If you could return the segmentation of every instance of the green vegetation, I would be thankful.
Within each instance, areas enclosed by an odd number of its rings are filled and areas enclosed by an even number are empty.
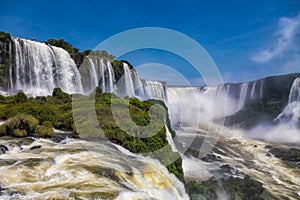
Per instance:
[[[112,66],[114,70],[116,82],[117,81],[124,75],[124,72],[123,63],[127,63],[130,69],[133,70],[134,70],[134,68],[128,61],[124,60],[115,60],[112,62]]]
[[[73,47],[71,43],[67,42],[63,39],[50,39],[45,43],[47,44],[58,47],[60,47],[67,51],[74,60],[78,68],[80,68],[81,64],[83,63],[84,57],[88,55],[92,57],[108,59],[109,60],[112,62],[113,61],[115,57],[113,55],[109,55],[105,50],[86,50],[82,52],[80,52],[78,48]]]
[[[69,53],[72,58],[74,58],[78,53],[79,55],[79,50],[78,48],[74,48],[69,42],[67,42],[63,39],[57,39],[59,40],[53,39],[48,39],[50,40],[46,41],[46,44],[54,46],[63,48],[65,50]]]
[[[11,38],[10,34],[4,32],[0,32],[0,89],[4,90],[9,87],[9,82],[7,78],[8,76],[9,78],[9,72],[10,66],[14,65],[13,64],[12,59],[13,61],[13,57],[11,49],[12,49],[12,45]]]
[[[23,114],[19,114],[7,120],[7,122],[2,126],[5,126],[6,132],[7,135],[11,135],[17,137],[23,137],[34,133],[37,126],[38,126],[39,122],[37,119],[30,115]]]
[[[166,121],[170,130],[169,118],[163,114],[168,112],[162,112],[155,110],[152,114],[153,119],[151,120],[149,113],[150,108],[155,104],[160,104],[164,109],[168,109],[163,102],[154,100],[142,102],[136,98],[128,99],[121,99],[110,93],[102,93],[101,88],[96,88],[94,93],[89,96],[75,95],[77,100],[78,105],[72,112],[72,96],[65,93],[56,87],[53,92],[53,96],[30,98],[28,99],[24,93],[20,92],[16,95],[11,97],[1,97],[3,100],[0,106],[0,120],[7,120],[6,124],[0,126],[0,135],[10,135],[20,137],[30,135],[41,137],[54,137],[53,127],[58,129],[69,130],[78,133],[82,139],[103,139],[104,137],[115,143],[120,145],[134,153],[141,153],[159,159],[162,163],[167,165],[168,170],[176,175],[180,180],[184,182],[182,166],[182,161],[179,155],[173,152],[166,139],[166,129],[164,125]],[[120,106],[129,112],[129,117],[123,117],[127,115],[123,109],[117,110],[116,114],[122,117],[122,127],[126,127],[125,131],[120,128],[116,122],[111,107],[112,103],[117,103],[116,106]],[[73,113],[80,114],[76,121],[81,123],[74,125]],[[89,114],[96,111],[97,121],[93,121]],[[88,105],[95,96],[95,102],[92,102],[92,111]],[[154,134],[150,130],[157,130]],[[149,125],[148,129],[143,127]],[[165,151],[160,151],[163,147]],[[135,137],[141,135],[144,137]],[[100,132],[101,127],[102,133]]]
[[[27,94],[25,94],[21,91],[17,93],[14,97],[15,102],[18,103],[23,103],[27,101],[28,99],[26,95]]]
[[[40,125],[39,127],[38,125],[35,132],[37,137],[47,138],[51,138],[51,137],[55,136],[55,133],[52,126],[48,127],[50,126]]]

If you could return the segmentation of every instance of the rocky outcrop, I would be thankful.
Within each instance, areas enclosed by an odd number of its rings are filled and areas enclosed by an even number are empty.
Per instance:
[[[260,122],[273,123],[273,121],[283,110],[288,103],[289,95],[291,87],[294,81],[298,77],[300,77],[300,73],[290,74],[284,75],[267,77],[258,81],[263,81],[262,95],[262,99],[250,99],[246,101],[243,108],[239,111],[233,115],[229,116],[225,118],[225,125],[229,126],[233,126],[243,128],[251,128],[256,125]]]

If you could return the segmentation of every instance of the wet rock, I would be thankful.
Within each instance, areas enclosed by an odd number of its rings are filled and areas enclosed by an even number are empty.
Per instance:
[[[271,157],[271,154],[267,152],[265,155],[269,157]]]
[[[9,149],[4,145],[0,144],[0,154],[5,154]]]
[[[282,159],[282,160],[291,162],[298,163],[300,162],[300,149],[296,148],[287,148],[283,149],[279,148],[270,148],[269,151],[269,153],[273,154],[276,157]]]
[[[34,146],[33,146],[29,149],[31,150],[38,149],[42,147],[41,145],[36,145]]]
[[[217,179],[213,177],[208,180],[201,183],[192,182],[188,182],[186,187],[188,192],[190,195],[191,199],[197,199],[199,198],[194,198],[196,194],[204,196],[204,199],[218,199],[218,193],[222,192],[227,195],[227,199],[243,199],[262,200],[261,194],[264,192],[264,188],[262,187],[262,183],[250,178],[247,174],[242,180],[242,178],[230,177],[226,179],[220,178],[222,179]]]

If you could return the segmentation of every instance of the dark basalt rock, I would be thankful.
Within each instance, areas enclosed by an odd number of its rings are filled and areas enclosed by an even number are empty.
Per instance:
[[[186,187],[189,194],[192,200],[195,199],[218,199],[218,192],[223,192],[227,199],[234,200],[234,199],[253,200],[260,200],[264,199],[260,196],[263,194],[264,190],[260,182],[250,178],[247,174],[243,179],[240,178],[230,177],[226,179],[222,178],[221,179],[217,179],[213,177],[208,180],[201,183],[197,183],[193,181],[187,183]]]
[[[38,149],[42,147],[41,145],[36,145],[34,146],[33,146],[29,149],[31,150]]]
[[[4,145],[0,144],[0,154],[5,154],[9,149]]]
[[[274,120],[282,111],[288,103],[290,89],[294,81],[298,77],[300,77],[300,73],[290,74],[284,75],[267,77],[262,79],[263,83],[263,95],[262,99],[253,100],[249,99],[246,101],[243,109],[233,115],[229,116],[225,118],[225,126],[232,126],[241,128],[250,129],[256,125],[263,122],[269,124],[275,124]],[[235,84],[231,84],[232,89],[237,85],[242,83],[237,83]]]
[[[270,148],[269,151],[269,153],[273,154],[276,157],[282,159],[282,160],[291,162],[295,163],[299,163],[300,161],[300,149],[296,148],[289,148],[285,149],[275,148]]]

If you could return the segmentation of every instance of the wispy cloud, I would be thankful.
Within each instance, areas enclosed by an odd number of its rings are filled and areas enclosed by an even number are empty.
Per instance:
[[[254,54],[251,59],[256,62],[263,63],[268,62],[277,58],[281,58],[285,60],[283,67],[291,68],[291,64],[298,64],[298,68],[300,65],[300,63],[294,61],[299,60],[300,52],[300,47],[299,43],[300,39],[300,13],[297,16],[289,18],[285,17],[280,18],[277,30],[274,35],[274,41],[269,47],[265,48],[257,53]]]

